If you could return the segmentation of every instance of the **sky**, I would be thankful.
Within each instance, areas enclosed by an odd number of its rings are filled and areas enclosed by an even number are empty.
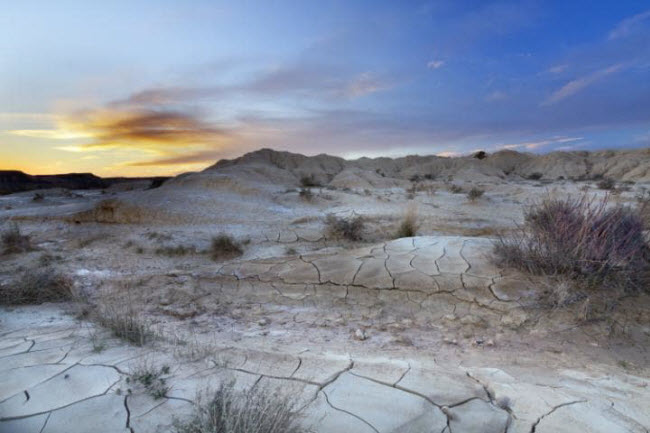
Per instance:
[[[650,3],[646,1],[465,1],[461,0],[419,1],[342,0],[338,1],[215,1],[186,0],[40,1],[4,1],[0,18],[0,169],[16,169],[35,174],[90,172],[104,176],[166,175],[203,169],[221,158],[232,158],[263,147],[312,155],[326,153],[347,158],[435,154],[446,156],[505,149],[532,152],[650,147]]]

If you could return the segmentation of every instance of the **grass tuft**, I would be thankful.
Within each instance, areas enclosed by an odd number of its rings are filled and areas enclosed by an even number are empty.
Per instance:
[[[0,240],[2,245],[2,254],[10,254],[26,252],[33,249],[31,244],[30,237],[22,234],[18,225],[14,223],[2,232],[0,236]]]
[[[399,238],[412,237],[416,236],[419,226],[417,220],[418,218],[416,209],[410,206],[396,233],[395,238]]]
[[[352,241],[360,241],[364,235],[362,233],[366,222],[362,216],[350,217],[351,218],[338,217],[332,214],[328,214],[325,221],[327,235],[332,238],[345,239]]]
[[[282,396],[276,393],[272,393],[262,387],[254,387],[248,391],[237,393],[233,387],[233,383],[221,385],[212,398],[206,402],[199,401],[194,413],[190,418],[182,420],[175,420],[174,427],[176,433],[302,433],[306,431],[298,424],[298,415],[294,408],[295,404],[290,398]]]
[[[212,238],[210,251],[211,255],[214,260],[223,260],[243,255],[243,249],[240,243],[235,240],[230,236],[222,233]]]
[[[50,267],[26,271],[12,282],[5,286],[0,286],[0,303],[8,305],[40,304],[46,302],[60,302],[74,299],[74,294],[72,281],[64,275]]]

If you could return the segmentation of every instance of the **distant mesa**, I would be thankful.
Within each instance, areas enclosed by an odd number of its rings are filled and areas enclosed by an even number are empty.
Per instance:
[[[30,175],[18,170],[0,170],[0,194],[5,194],[42,189],[58,188],[83,190],[84,189],[103,189],[119,183],[138,181],[146,181],[150,182],[150,187],[157,187],[170,177],[122,178],[124,177],[102,178],[90,173],[75,173],[52,175]]]

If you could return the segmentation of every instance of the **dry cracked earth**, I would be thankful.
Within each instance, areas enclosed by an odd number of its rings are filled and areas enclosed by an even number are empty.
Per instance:
[[[34,252],[5,260],[1,277],[7,280],[48,254],[60,269],[73,276],[76,288],[88,295],[92,303],[121,303],[135,309],[156,331],[158,339],[142,347],[130,345],[78,313],[78,307],[61,303],[0,309],[0,432],[131,432],[140,433],[173,431],[173,421],[190,415],[196,402],[221,384],[233,382],[238,389],[262,388],[292,396],[300,408],[301,422],[311,433],[475,433],[649,432],[650,419],[648,295],[622,299],[614,311],[596,320],[577,321],[575,308],[551,309],[542,304],[543,282],[528,275],[498,268],[490,261],[491,238],[434,233],[388,241],[340,245],[325,238],[319,221],[298,226],[281,223],[269,228],[250,221],[246,233],[251,240],[243,257],[216,263],[200,251],[210,229],[199,225],[151,226],[134,224],[75,223],[32,215],[19,221],[38,247]],[[154,253],[161,238],[192,243],[198,248],[184,256],[170,257]],[[165,385],[157,392],[133,378],[144,369],[159,371]],[[481,214],[479,205],[470,211]]]

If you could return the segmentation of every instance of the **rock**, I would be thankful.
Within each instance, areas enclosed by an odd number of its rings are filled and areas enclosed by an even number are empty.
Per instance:
[[[359,328],[357,328],[354,333],[354,337],[356,340],[363,341],[367,339],[367,337],[366,332]]]

